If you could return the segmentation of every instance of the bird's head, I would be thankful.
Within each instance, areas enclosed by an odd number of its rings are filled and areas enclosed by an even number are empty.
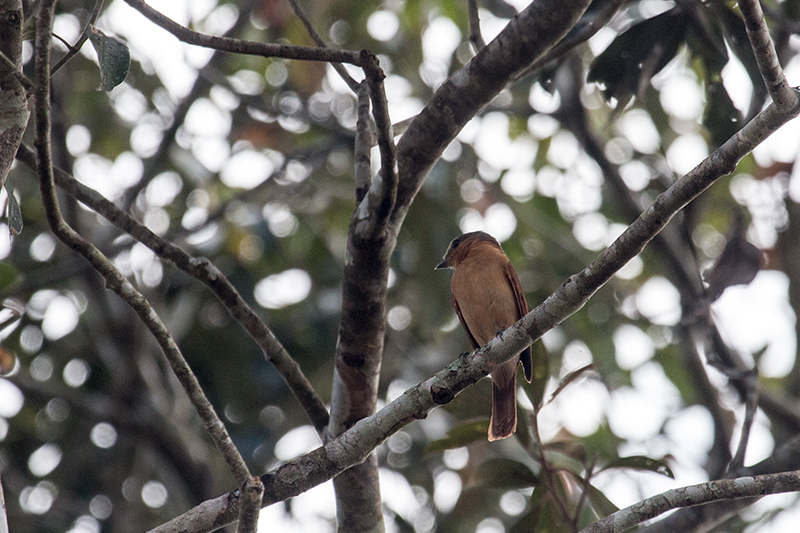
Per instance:
[[[438,269],[455,268],[467,255],[470,250],[479,245],[487,245],[495,247],[502,251],[501,247],[497,240],[489,234],[482,231],[477,231],[466,233],[454,239],[451,242],[441,262],[434,269]]]

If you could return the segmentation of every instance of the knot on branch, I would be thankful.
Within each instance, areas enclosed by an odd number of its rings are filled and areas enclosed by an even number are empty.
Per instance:
[[[445,385],[441,383],[437,382],[431,386],[431,393],[433,401],[438,405],[442,405],[446,404],[450,402],[454,399],[454,395],[450,389]]]

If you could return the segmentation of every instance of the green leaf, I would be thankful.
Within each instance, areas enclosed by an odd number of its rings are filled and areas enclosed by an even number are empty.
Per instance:
[[[107,36],[92,26],[90,26],[89,38],[98,54],[99,64],[101,76],[101,81],[99,89],[105,91],[110,91],[125,80],[130,67],[130,52],[126,44],[119,40],[113,37]]]
[[[619,510],[619,508],[608,499],[605,494],[590,483],[587,488],[587,496],[592,508],[598,516],[602,518],[610,515]]]
[[[468,486],[475,487],[485,487],[503,489],[513,489],[526,488],[538,485],[539,481],[537,477],[530,469],[527,465],[510,459],[502,458],[488,460],[480,464],[471,475],[468,482]]]
[[[607,470],[613,468],[627,468],[631,469],[649,471],[664,475],[674,479],[674,474],[664,460],[655,459],[644,456],[630,456],[617,459],[606,465],[602,470]]]
[[[564,470],[572,473],[579,477],[582,477],[585,469],[583,464],[578,460],[564,453],[550,449],[549,448],[549,444],[545,446],[545,458],[550,468],[554,470]]]
[[[24,223],[19,203],[12,192],[8,191],[8,223],[11,236],[19,235],[22,232]]]
[[[487,438],[489,423],[489,419],[484,419],[477,421],[469,422],[456,427],[449,431],[446,437],[442,439],[431,441],[426,447],[426,453],[435,453],[450,449],[463,447],[478,441],[485,441]]]

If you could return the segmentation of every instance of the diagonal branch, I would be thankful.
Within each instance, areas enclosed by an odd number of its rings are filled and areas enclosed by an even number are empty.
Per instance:
[[[72,229],[65,221],[61,214],[54,181],[50,140],[51,134],[50,109],[50,48],[55,0],[45,0],[38,17],[36,29],[35,76],[37,85],[34,95],[36,128],[35,143],[39,164],[40,189],[48,223],[55,236],[74,251],[84,257],[105,280],[107,286],[121,297],[139,316],[159,344],[175,374],[237,481],[243,484],[250,476],[249,471],[223,424],[215,412],[175,342],[160,319],[147,301],[98,249]]]
[[[732,479],[718,480],[670,490],[646,499],[612,514],[586,527],[581,533],[621,533],[630,529],[639,524],[673,509],[695,506],[725,500],[732,500],[764,496],[764,495],[800,491],[800,471],[795,471]]]
[[[190,44],[232,53],[299,60],[318,61],[336,63],[347,63],[360,66],[360,57],[359,52],[313,47],[257,42],[209,35],[191,30],[177,23],[151,7],[142,0],[125,0],[128,4],[154,23],[171,33],[181,41]]]
[[[273,333],[246,302],[225,276],[207,259],[194,257],[155,234],[96,191],[79,182],[61,168],[54,168],[55,183],[62,189],[152,250],[160,257],[205,284],[257,343],[268,361],[273,364],[298,400],[319,433],[329,422],[327,409],[298,365]],[[36,155],[26,146],[21,145],[16,157],[32,169],[37,169]]]
[[[620,237],[581,272],[568,278],[553,294],[514,325],[506,329],[479,350],[458,359],[429,379],[409,389],[398,398],[373,415],[358,420],[343,434],[319,448],[283,465],[262,477],[265,485],[263,504],[268,505],[297,495],[364,461],[379,444],[414,420],[426,417],[433,408],[450,402],[459,393],[517,354],[535,340],[583,307],[597,290],[647,245],[683,207],[707,189],[719,178],[732,172],[739,161],[755,147],[780,127],[800,113],[800,107],[789,113],[779,111],[774,102],[724,144],[658,197]],[[208,502],[155,529],[151,533],[164,533],[192,525],[192,531],[202,532],[211,531],[234,520],[238,512],[237,494],[228,494]]]
[[[782,69],[761,8],[759,0],[740,0],[739,5],[742,12],[748,37],[764,81],[772,99],[781,108],[790,108],[797,105],[798,97],[789,85]]]

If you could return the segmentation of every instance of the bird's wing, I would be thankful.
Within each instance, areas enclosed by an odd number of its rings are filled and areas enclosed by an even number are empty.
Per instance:
[[[458,303],[454,296],[452,299],[453,306],[460,322],[468,337],[473,348],[473,349],[477,349],[481,346],[476,340],[469,328],[465,320],[458,304]]]
[[[528,307],[521,284],[510,262],[506,263],[506,274],[515,297],[518,314],[517,319],[521,318],[528,313]],[[520,353],[520,362],[522,363],[525,377],[529,384],[532,380],[532,368],[531,349],[528,347]]]

